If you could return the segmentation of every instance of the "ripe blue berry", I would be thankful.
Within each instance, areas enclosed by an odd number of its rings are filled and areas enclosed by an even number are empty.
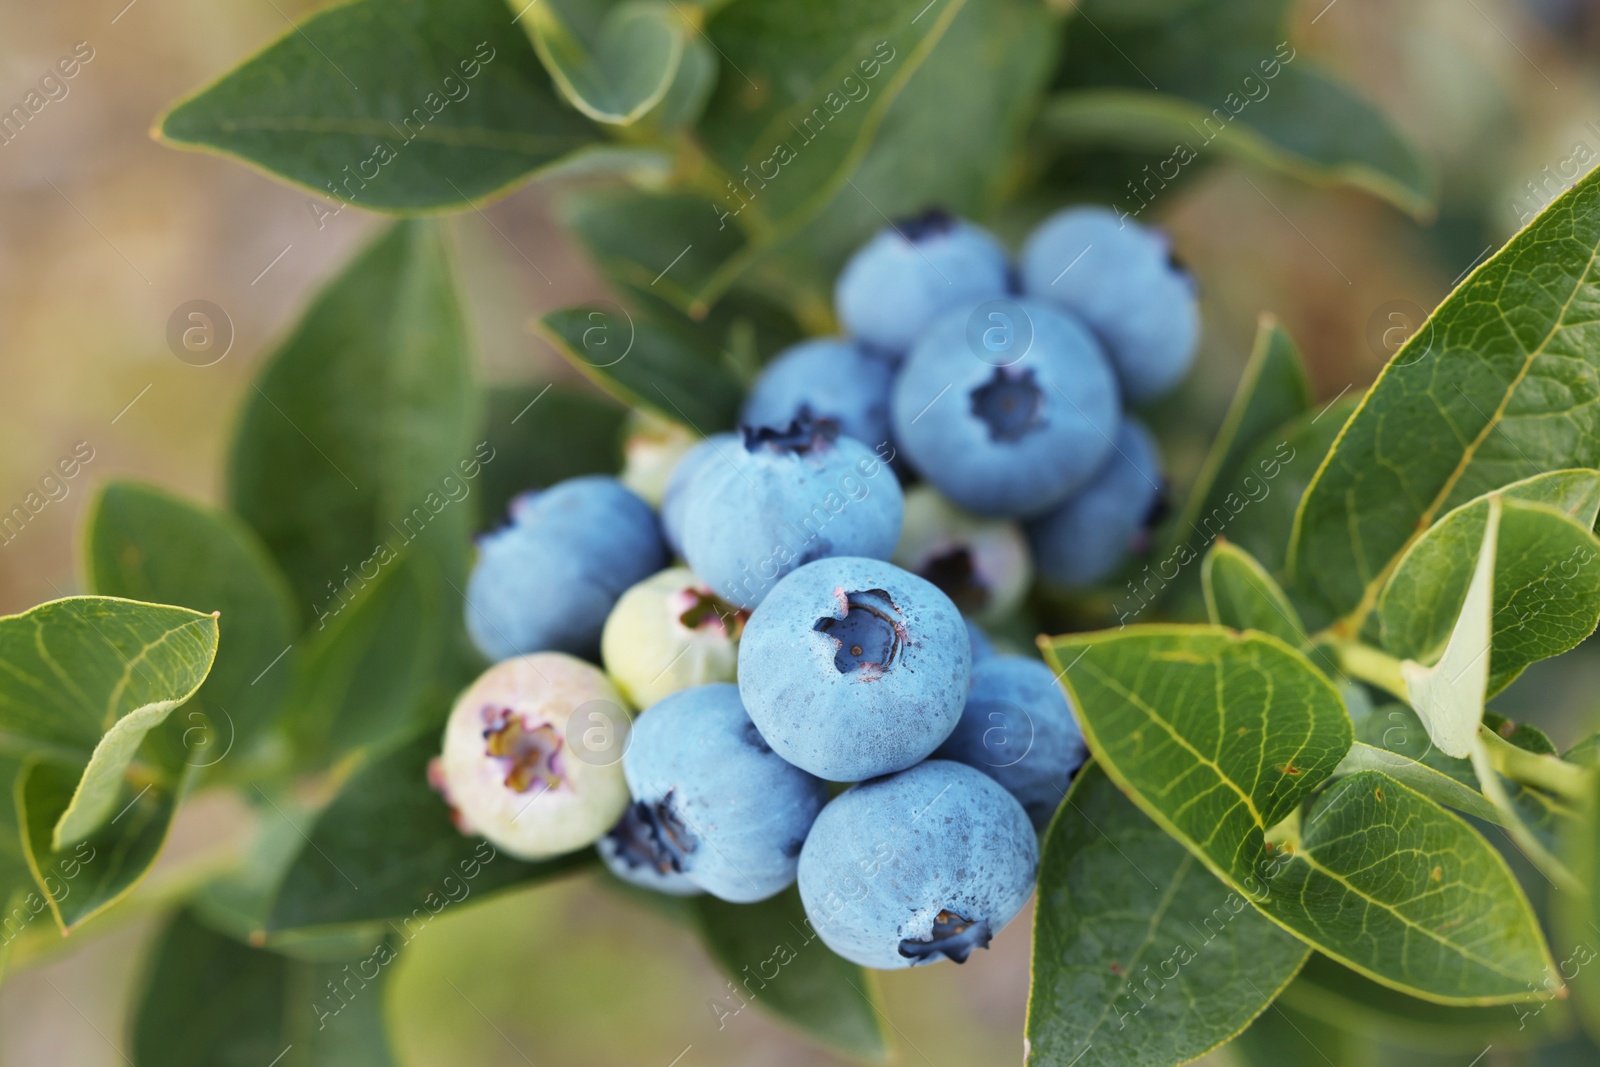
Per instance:
[[[747,394],[740,421],[749,426],[786,426],[801,418],[834,422],[841,433],[874,448],[889,441],[888,398],[894,369],[885,359],[867,354],[859,345],[847,339],[829,338],[804,341],[787,349],[766,366]]]
[[[807,564],[783,579],[750,618],[741,641],[738,672],[744,707],[778,755],[815,775],[834,781],[855,781],[909,767],[931,753],[953,729],[966,699],[971,660],[970,639],[958,610],[942,592],[923,579],[878,560],[842,556]]]
[[[1164,481],[1157,444],[1144,425],[1127,419],[1117,437],[1116,447],[1086,487],[1052,511],[1028,523],[1027,531],[1038,572],[1047,581],[1068,589],[1085,588],[1107,578],[1130,553],[1145,549],[1151,529],[1160,518],[1165,499]]]
[[[456,700],[445,730],[442,754],[429,775],[452,808],[460,830],[480,834],[507,852],[525,860],[546,858],[593,844],[623,814],[629,798],[620,761],[597,743],[573,745],[568,739],[585,731],[603,730],[607,748],[620,752],[628,721],[619,696],[600,670],[563,653],[541,653],[505,661],[488,669]]]
[[[653,706],[637,720],[622,764],[634,803],[622,828],[627,840],[621,851],[646,857],[659,873],[678,872],[714,896],[734,902],[756,902],[778,893],[792,883],[802,843],[826,798],[826,784],[776,756],[745,712],[736,685],[720,684],[681,691]]]
[[[673,896],[693,896],[705,892],[698,885],[674,867],[669,854],[657,848],[655,831],[649,821],[648,810],[631,804],[619,822],[596,842],[595,848],[602,861],[613,875],[631,885]]]
[[[968,619],[965,623],[968,632],[972,663],[975,668],[978,663],[992,657],[997,654],[990,639],[977,624]]]
[[[993,778],[1020,802],[1036,829],[1043,831],[1088,753],[1067,697],[1048,667],[1040,661],[1022,656],[998,655],[974,666],[970,692],[961,718],[951,735],[934,754],[935,758],[953,760],[970,766]]]
[[[1024,245],[1021,268],[1024,290],[1030,297],[1053,302],[1084,320],[1106,346],[1125,394],[1132,403],[1144,403],[1168,391],[1186,374],[1195,354],[1199,330],[1198,304],[1192,278],[1172,261],[1166,235],[1119,217],[1102,207],[1074,207],[1053,214],[1036,229]]]
[[[596,651],[605,619],[623,590],[665,566],[666,556],[655,517],[649,506],[611,477],[587,476],[571,479],[550,488],[521,494],[510,506],[510,524],[479,539],[479,553],[466,589],[466,626],[475,645],[491,662],[546,649],[590,656]]]
[[[957,505],[983,516],[1027,516],[1047,511],[1088,481],[1109,452],[1121,418],[1119,388],[1097,340],[1074,320],[1036,301],[1004,301],[951,312],[937,319],[916,344],[897,378],[891,404],[896,438],[913,467]]]
[[[835,953],[863,966],[893,970],[948,959],[963,963],[973,948],[984,947],[1022,908],[1031,894],[1038,863],[1038,845],[1026,814],[1015,799],[990,778],[963,764],[931,759],[908,770],[854,786],[830,802],[815,821],[800,858],[798,881],[803,905],[814,930]]]
[[[951,505],[930,485],[918,485],[905,494],[905,516],[901,538],[891,561],[929,580],[945,592],[965,615],[991,622],[1006,618],[1020,605],[1031,581],[1031,565],[1026,541],[1019,527],[1008,521],[975,517]]]
[[[731,460],[735,449],[741,447],[741,437],[738,433],[724,432],[700,440],[687,451],[674,467],[665,489],[660,509],[660,519],[663,537],[670,549],[681,557],[683,553],[683,532],[685,517],[691,497],[689,487],[698,474],[716,462]]]
[[[802,420],[782,429],[746,428],[742,445],[728,450],[691,479],[683,528],[683,551],[691,567],[718,596],[739,607],[754,608],[782,576],[807,562],[829,556],[889,557],[899,537],[904,503],[898,480],[876,454],[855,439],[839,435],[833,425]]]
[[[1004,249],[986,230],[938,211],[931,211],[880,231],[851,257],[835,283],[835,313],[848,332],[876,348],[895,355],[907,351],[934,317],[950,308],[1004,295],[1008,289],[1010,266]]]

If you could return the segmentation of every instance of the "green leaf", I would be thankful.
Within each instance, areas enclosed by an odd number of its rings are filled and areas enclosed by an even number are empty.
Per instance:
[[[726,186],[712,189],[724,212],[752,233],[782,226],[792,231],[828,204],[865,152],[887,107],[945,32],[965,0],[949,0],[928,10],[925,0],[821,0],[804,6],[735,2],[708,18],[705,30],[726,65],[697,131],[709,154],[726,174]]]
[[[1188,1062],[1237,1035],[1284,988],[1307,957],[1307,947],[1262,916],[1128,801],[1093,762],[1079,772],[1047,832],[1040,867],[1027,1038],[1030,1064],[1064,1064],[1093,1047],[1093,1062],[1159,1067]]]
[[[1442,1005],[1406,996],[1368,980],[1324,956],[1314,953],[1278,1002],[1327,1025],[1408,1047],[1433,1052],[1459,1051],[1471,1055],[1490,1045],[1502,1048],[1528,1047],[1564,1030],[1568,1015],[1562,1003],[1537,1007],[1513,1004],[1491,1009]]]
[[[1309,411],[1264,437],[1247,452],[1236,473],[1217,486],[1221,495],[1191,527],[1200,536],[1189,546],[1202,546],[1221,532],[1252,555],[1283,584],[1293,600],[1298,589],[1282,581],[1295,516],[1302,496],[1357,402],[1347,397],[1316,411]],[[1295,600],[1303,619],[1307,619],[1307,603]]]
[[[243,160],[328,199],[377,210],[403,212],[460,208],[504,192],[575,151],[599,143],[597,130],[560,98],[530,45],[499,0],[356,0],[315,13],[250,59],[173,107],[157,121],[157,134],[175,146],[213,151]],[[333,210],[313,208],[319,226]]]
[[[447,701],[447,648],[460,614],[460,596],[445,580],[440,564],[425,553],[409,552],[384,563],[371,583],[364,583],[348,600],[335,598],[306,637],[286,727],[300,754],[321,765],[357,748],[381,749],[413,736],[437,717],[438,705]]]
[[[804,913],[797,890],[792,889],[755,905],[731,904],[706,895],[692,901],[707,948],[720,967],[734,982],[747,982],[753,973],[765,977],[769,966],[777,975],[750,990],[756,1003],[817,1042],[853,1058],[882,1063],[890,1058],[890,1049],[880,1021],[883,1016],[874,979],[861,968],[833,954],[817,937]],[[741,1001],[727,996],[725,1005],[712,1001],[712,1011],[720,1020],[740,1010]]]
[[[463,836],[452,823],[448,805],[428,786],[427,762],[438,753],[438,740],[425,737],[366,767],[348,781],[336,799],[311,824],[299,827],[309,838],[286,873],[265,925],[268,931],[393,919],[407,934],[449,904],[515,885],[580,870],[595,861],[591,849],[539,863],[528,863],[501,854],[485,840]]]
[[[1410,544],[1446,512],[1485,493],[1547,471],[1600,466],[1599,348],[1593,338],[1592,309],[1600,298],[1596,260],[1600,247],[1600,174],[1591,174],[1567,191],[1452,292],[1388,364],[1353,416],[1301,502],[1288,566],[1295,581],[1320,598],[1349,634],[1359,633],[1388,577]]]
[[[1499,855],[1465,823],[1414,790],[1377,772],[1364,771],[1339,780],[1315,797],[1300,821],[1285,824],[1326,780],[1349,750],[1353,732],[1337,690],[1302,657],[1273,637],[1209,627],[1136,626],[1106,633],[1063,636],[1043,642],[1047,658],[1064,676],[1094,757],[1140,808],[1272,919],[1316,948],[1388,986],[1441,1003],[1495,1003],[1526,999],[1548,960],[1543,941],[1526,899]]]
[[[1377,708],[1356,724],[1356,742],[1336,772],[1342,775],[1364,770],[1379,770],[1436,801],[1471,816],[1499,826],[1507,826],[1507,817],[1485,797],[1470,759],[1449,757],[1435,747],[1415,711],[1403,704],[1393,703]],[[1569,805],[1537,789],[1508,781],[1504,785],[1522,819],[1549,848],[1554,846],[1565,825],[1576,816]],[[1522,749],[1537,752],[1555,751],[1539,730],[1508,722],[1492,711],[1484,711],[1483,724]]]
[[[155,946],[133,1022],[133,1057],[139,1067],[211,1067],[218,1064],[271,1064],[275,1067],[392,1067],[397,1063],[386,1036],[383,1015],[384,989],[397,953],[381,936],[348,961],[310,962],[243,945],[206,927],[187,912],[180,912],[167,924]]]
[[[547,313],[540,321],[541,332],[572,364],[626,404],[646,406],[669,419],[686,425],[705,436],[734,426],[743,390],[736,379],[708,353],[641,315],[633,315],[615,306],[594,305],[563,309]]]
[[[670,4],[656,0],[631,0],[608,9],[590,41],[581,38],[553,3],[525,5],[511,0],[510,9],[521,12],[519,17],[538,54],[565,99],[594,121],[623,126],[635,123],[664,99],[679,69],[691,29]]]
[[[150,781],[142,787],[117,779],[118,791],[111,794],[111,820],[84,838],[52,848],[52,835],[69,809],[80,776],[76,768],[34,760],[24,766],[16,780],[14,798],[21,830],[21,845],[30,870],[64,935],[125,897],[146,874],[164,845],[177,806],[179,787]]]
[[[299,602],[318,616],[370,579],[377,557],[420,546],[450,561],[451,577],[465,573],[466,534],[474,524],[470,505],[457,501],[456,488],[471,465],[478,413],[466,328],[443,235],[433,223],[396,224],[371,244],[317,298],[287,341],[274,354],[247,398],[232,451],[229,490],[234,509],[256,530],[285,570]]]
[[[1240,630],[1252,629],[1273,635],[1291,646],[1302,646],[1307,642],[1304,628],[1294,608],[1270,574],[1248,553],[1219,537],[1206,556],[1202,568],[1202,581],[1209,615],[1213,623]]]
[[[88,585],[98,593],[187,607],[204,612],[220,611],[218,655],[206,680],[185,711],[185,721],[204,738],[190,754],[195,766],[214,766],[236,748],[243,755],[272,722],[284,699],[293,664],[287,653],[299,627],[287,582],[255,534],[235,516],[179,498],[152,486],[120,480],[106,485],[95,499],[86,522],[85,553]]]
[[[621,468],[621,436],[627,410],[590,392],[559,386],[515,386],[489,389],[486,437],[492,461],[485,463],[478,511],[481,524],[498,525],[512,499],[524,490],[549,486],[568,478],[586,474],[614,474]]]
[[[1478,498],[1447,513],[1404,553],[1379,598],[1376,612],[1384,647],[1395,655],[1428,663],[1439,655],[1463,606],[1493,499],[1503,500],[1493,581],[1493,635],[1487,695],[1501,691],[1531,662],[1567,651],[1592,633],[1600,616],[1600,569],[1586,566],[1600,556],[1600,543],[1591,532],[1600,495],[1600,471],[1572,470],[1535,476]]]
[[[1271,315],[1261,315],[1252,349],[1234,397],[1182,510],[1173,523],[1171,533],[1182,539],[1201,517],[1224,505],[1225,494],[1237,488],[1235,472],[1251,470],[1245,465],[1250,452],[1268,436],[1309,410],[1312,396],[1303,361],[1292,340]]]
[[[1042,129],[1080,152],[1088,146],[1158,150],[1168,155],[1142,184],[1142,195],[1126,195],[1124,209],[1135,215],[1196,160],[1220,156],[1268,166],[1315,183],[1352,185],[1384,198],[1421,219],[1432,215],[1437,184],[1425,162],[1384,114],[1288,45],[1286,0],[1201,0],[1158,21],[1131,23],[1118,17],[1116,0],[1091,0],[1078,9],[1079,22],[1071,27],[1062,68],[1062,86],[1072,90],[1054,98],[1042,117]]]
[[[0,618],[0,659],[8,668],[0,678],[0,750],[17,756],[40,755],[78,765],[76,791],[57,814],[62,820],[40,846],[63,849],[83,840],[115,810],[125,770],[144,736],[193,695],[205,679],[217,651],[217,618],[193,610],[104,597],[74,597],[43,604],[23,614]]]

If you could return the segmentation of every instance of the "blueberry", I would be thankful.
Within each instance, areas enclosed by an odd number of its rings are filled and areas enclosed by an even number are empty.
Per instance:
[[[977,664],[997,654],[989,638],[977,624],[969,620],[965,620],[968,633],[971,656],[971,662],[975,668]]]
[[[686,512],[691,495],[689,487],[697,475],[718,461],[730,462],[741,442],[740,434],[725,432],[703,439],[691,447],[676,464],[664,491],[661,506],[660,517],[663,536],[669,548],[681,557],[683,553],[683,531]]]
[[[683,551],[691,567],[720,597],[740,607],[755,608],[783,575],[804,564],[827,556],[889,557],[900,535],[904,502],[897,478],[868,446],[838,433],[834,425],[802,419],[783,429],[746,428],[742,445],[731,449],[692,478],[683,523]]]
[[[576,732],[605,728],[610,747],[620,753],[628,720],[619,695],[600,670],[571,656],[548,652],[504,661],[488,669],[456,700],[445,730],[442,754],[429,775],[452,807],[459,829],[483,836],[503,850],[524,860],[546,858],[593,844],[622,815],[630,800],[620,760],[595,746],[574,748],[568,739]]]
[[[919,485],[905,494],[905,517],[900,540],[891,561],[933,582],[968,616],[991,622],[1006,618],[1020,605],[1032,577],[1027,543],[1019,527],[1009,521],[975,517],[951,505],[931,486]]]
[[[896,438],[912,466],[958,506],[984,516],[1027,516],[1048,510],[1086,482],[1108,454],[1120,420],[1120,400],[1115,378],[1096,339],[1076,321],[1038,302],[1007,300],[950,312],[936,320],[914,347],[896,381],[891,403]]]
[[[714,682],[730,682],[735,678],[738,636],[745,614],[715,598],[690,570],[682,567],[665,570],[628,589],[617,602],[606,622],[601,639],[602,662],[615,685],[635,707],[645,708],[677,691]]]
[[[851,257],[835,283],[835,306],[838,318],[848,332],[877,349],[897,354],[907,351],[933,318],[949,308],[1006,294],[1011,269],[1004,249],[988,232],[972,224],[932,210],[917,219],[904,220],[881,231]]]
[[[993,778],[1020,802],[1037,830],[1044,830],[1088,752],[1066,696],[1050,669],[1043,662],[1023,656],[997,655],[978,664],[973,668],[971,687],[961,719],[951,735],[934,754],[935,758],[953,760],[970,766]]]
[[[678,872],[712,895],[733,902],[757,902],[781,891],[794,881],[800,847],[826,798],[826,784],[775,755],[744,711],[736,685],[718,684],[680,691],[648,709],[636,723],[622,764],[634,802],[623,828],[626,838],[622,851],[647,858],[659,873]]]
[[[984,947],[1023,908],[1032,891],[1040,853],[1028,817],[1015,799],[991,779],[964,764],[931,759],[903,772],[856,785],[831,801],[815,821],[800,858],[798,881],[805,912],[820,938],[838,955],[869,968],[896,969],[948,959],[963,963],[973,948]]]
[[[879,560],[845,557],[811,562],[784,578],[751,616],[741,641],[738,670],[741,695],[751,718],[778,755],[814,774],[833,781],[855,781],[909,767],[932,752],[954,728],[965,702],[970,671],[970,640],[957,607],[931,583]]]
[[[568,480],[546,490],[524,493],[511,503],[511,524],[482,537],[466,592],[466,626],[475,645],[491,662],[546,649],[592,656],[612,605],[626,588],[665,566],[666,556],[655,517],[649,506],[611,477],[588,476]]]
[[[631,804],[619,822],[595,843],[596,851],[610,872],[621,880],[635,886],[674,896],[693,896],[704,892],[698,885],[673,867],[667,859],[651,845],[642,847],[641,843],[654,841],[654,832],[647,822],[647,810]]]
[[[1027,530],[1037,570],[1046,581],[1068,589],[1086,588],[1106,578],[1129,554],[1146,548],[1150,529],[1158,522],[1165,505],[1164,483],[1157,444],[1144,426],[1131,419],[1125,421],[1116,439],[1116,447],[1088,485],[1056,509],[1028,523]]]
[[[1199,330],[1198,304],[1192,278],[1172,261],[1166,236],[1100,207],[1074,207],[1053,214],[1036,228],[1024,246],[1021,267],[1024,290],[1030,297],[1052,301],[1083,319],[1106,345],[1125,394],[1133,403],[1143,403],[1166,392],[1185,376],[1195,354]]]
[[[894,370],[888,361],[868,353],[849,339],[827,338],[802,341],[778,354],[762,371],[748,393],[741,414],[742,424],[758,426],[785,426],[799,418],[832,421],[842,433],[874,448],[889,441],[888,397]]]

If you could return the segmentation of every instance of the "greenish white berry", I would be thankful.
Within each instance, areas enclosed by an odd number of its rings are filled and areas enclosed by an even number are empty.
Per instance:
[[[737,640],[745,615],[716,597],[688,568],[676,567],[662,571],[628,589],[616,603],[601,634],[602,661],[619,691],[641,710],[676,692],[690,687],[735,680],[737,660]]]
[[[684,454],[699,441],[699,437],[681,425],[644,410],[635,410],[630,415],[626,425],[623,443],[624,467],[619,477],[626,487],[656,508],[660,507],[673,471]]]

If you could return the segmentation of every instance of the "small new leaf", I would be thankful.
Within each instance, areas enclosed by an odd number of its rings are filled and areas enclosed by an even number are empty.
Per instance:
[[[1446,755],[1456,758],[1470,758],[1477,741],[1488,685],[1493,626],[1493,600],[1496,551],[1502,506],[1498,497],[1490,497],[1487,519],[1473,574],[1461,611],[1440,660],[1430,668],[1409,660],[1400,665],[1409,701],[1417,712],[1435,746]]]

